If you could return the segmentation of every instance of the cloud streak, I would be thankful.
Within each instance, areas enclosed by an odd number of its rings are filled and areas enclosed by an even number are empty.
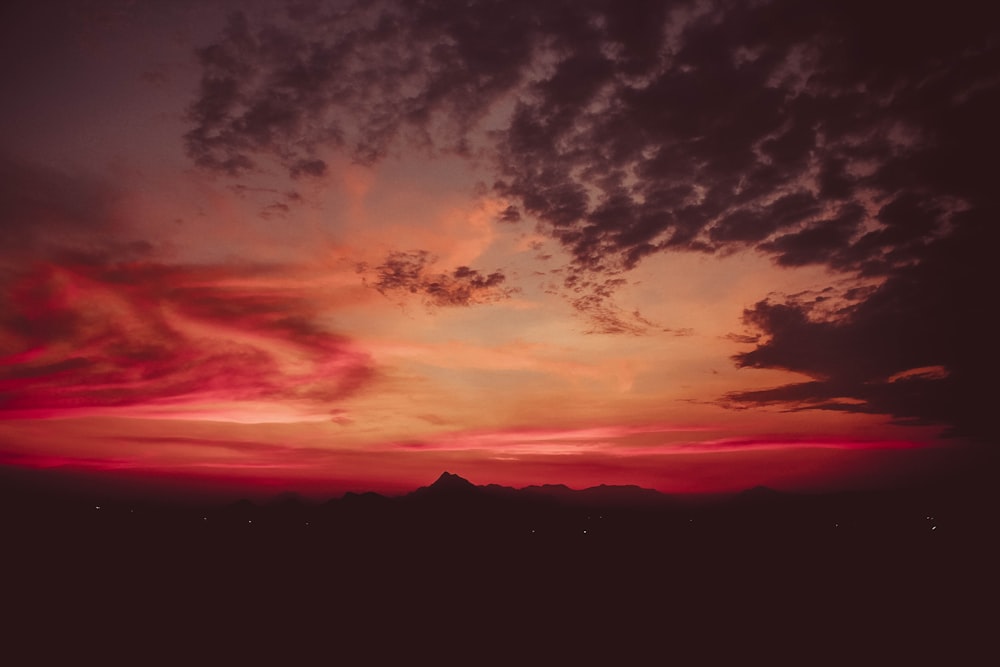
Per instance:
[[[444,452],[451,451],[475,451],[486,452],[496,456],[542,456],[549,455],[568,456],[596,453],[618,452],[618,442],[633,437],[660,433],[708,431],[709,427],[666,424],[643,424],[639,425],[619,425],[576,428],[515,428],[496,430],[482,430],[451,433],[431,440],[402,442],[388,446],[408,451]]]
[[[287,288],[243,288],[231,278],[267,271],[262,267],[181,267],[145,262],[115,264],[40,264],[13,277],[4,292],[4,314],[0,321],[4,370],[0,371],[0,409],[6,417],[59,416],[151,409],[186,409],[197,403],[281,401],[301,416],[329,413],[341,399],[362,387],[373,375],[372,361],[347,340],[315,325],[316,307]]]
[[[664,434],[693,434],[719,432],[719,427],[653,424],[602,426],[560,429],[518,428],[454,432],[427,439],[387,443],[379,447],[380,451],[399,452],[410,456],[431,457],[456,454],[531,465],[562,460],[566,465],[603,466],[610,469],[616,466],[650,465],[664,473],[670,468],[660,468],[668,458],[686,462],[723,460],[729,455],[753,455],[758,462],[790,454],[809,456],[840,452],[865,456],[882,452],[903,452],[924,449],[929,444],[905,439],[878,439],[837,436],[791,436],[787,435],[694,439],[690,436],[663,438]]]
[[[616,450],[612,453],[621,456],[659,456],[711,454],[745,452],[784,451],[803,449],[828,449],[857,451],[914,449],[926,446],[919,443],[902,440],[871,440],[825,437],[778,437],[768,438],[731,438],[691,442],[673,443],[651,447],[627,447]]]

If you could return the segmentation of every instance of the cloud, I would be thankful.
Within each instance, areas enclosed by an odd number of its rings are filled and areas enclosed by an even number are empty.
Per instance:
[[[726,252],[748,247],[773,255],[781,265],[827,264],[840,270],[884,274],[919,257],[921,244],[954,226],[954,215],[990,193],[982,172],[992,152],[979,138],[996,109],[998,47],[987,22],[963,4],[945,16],[907,9],[907,32],[890,50],[883,46],[901,7],[870,8],[857,3],[642,3],[641,8],[601,2],[574,3],[571,8],[524,2],[481,0],[452,11],[448,2],[367,6],[314,3],[279,19],[254,21],[237,13],[217,41],[201,50],[202,90],[190,110],[189,154],[203,167],[234,174],[274,161],[295,175],[322,172],[321,152],[342,149],[364,164],[407,146],[488,156],[496,172],[495,191],[514,202],[500,218],[508,223],[530,215],[571,254],[575,271],[605,273],[632,268],[652,253],[675,250]]]
[[[528,213],[568,249],[578,270],[603,271],[631,268],[651,253],[679,249],[722,253],[746,246],[776,255],[784,264],[829,263],[841,269],[887,271],[912,257],[908,243],[946,229],[953,215],[987,187],[979,168],[991,152],[975,141],[994,109],[998,83],[991,74],[999,53],[987,21],[963,5],[946,15],[907,10],[907,33],[890,49],[883,46],[901,7],[870,8],[858,3],[642,3],[642,8],[590,1],[566,7],[516,1],[483,0],[452,7],[450,2],[350,5],[314,3],[283,17],[257,21],[236,13],[219,39],[199,52],[203,72],[200,95],[190,108],[189,154],[203,167],[236,174],[270,160],[298,174],[321,170],[319,152],[344,149],[361,163],[371,163],[406,145],[473,155],[473,148],[493,159],[498,193],[521,204],[505,211],[504,221]]]
[[[601,455],[619,459],[676,456],[685,457],[735,452],[756,452],[810,449],[831,449],[856,451],[914,449],[923,446],[909,441],[835,437],[808,437],[770,436],[671,441],[645,445],[642,441],[658,434],[696,433],[716,430],[705,426],[684,426],[653,424],[586,427],[570,429],[519,429],[487,430],[446,433],[431,440],[398,442],[385,445],[388,449],[412,452],[481,452],[511,460],[529,457],[581,457]]]
[[[584,316],[589,326],[583,332],[589,334],[622,334],[638,336],[643,335],[656,326],[653,322],[643,317],[639,311],[627,312],[613,304],[608,297],[591,294],[571,298],[570,303],[576,311]]]
[[[807,438],[785,437],[757,437],[753,438],[726,438],[722,439],[671,443],[655,446],[629,446],[613,450],[617,456],[658,456],[710,454],[733,452],[766,451],[776,451],[802,449],[879,450],[894,449],[915,449],[926,445],[900,440],[872,440],[831,437],[813,437]]]
[[[294,163],[290,168],[289,173],[294,178],[299,178],[303,176],[309,176],[318,178],[324,176],[327,172],[327,164],[322,160],[316,158],[311,160],[300,160]]]
[[[511,205],[503,210],[498,217],[498,220],[502,222],[513,223],[520,222],[522,218],[519,210],[515,206]]]
[[[613,295],[616,289],[626,283],[626,279],[615,275],[609,277],[589,276],[576,272],[570,272],[563,281],[563,294],[573,308],[587,323],[586,334],[620,334],[636,336],[644,335],[651,329],[656,328],[656,324],[643,316],[637,309],[629,312],[614,304]]]
[[[406,293],[420,295],[428,305],[444,307],[463,306],[500,301],[509,298],[514,289],[503,286],[507,278],[501,270],[486,274],[463,265],[446,272],[435,272],[430,269],[436,260],[427,251],[391,252],[381,264],[369,270],[368,265],[362,265],[357,268],[362,275],[371,274],[374,280],[370,285],[384,295]]]
[[[495,99],[518,82],[531,56],[532,16],[495,2],[478,4],[473,11],[457,11],[439,3],[370,5],[366,3],[297,5],[286,16],[254,26],[243,13],[234,14],[220,39],[197,53],[203,69],[200,94],[188,113],[194,126],[186,136],[187,151],[200,166],[234,175],[256,168],[260,160],[276,160],[287,168],[316,159],[316,153],[327,147],[343,148],[359,163],[370,164],[384,157],[403,133],[413,142],[431,144],[430,124],[441,121],[451,136],[445,148],[466,153],[468,129],[484,116]]]
[[[444,434],[430,441],[413,441],[388,444],[389,449],[425,451],[482,451],[497,455],[520,456],[572,456],[604,451],[615,453],[631,451],[629,447],[620,448],[620,442],[627,439],[652,434],[707,431],[711,429],[701,426],[686,426],[662,423],[601,426],[562,429],[558,428],[514,428],[495,430],[462,431]]]
[[[532,220],[571,257],[563,290],[576,309],[591,314],[598,332],[638,333],[644,328],[613,304],[614,281],[652,254],[677,251],[724,254],[747,250],[764,253],[782,267],[823,266],[844,276],[882,283],[852,308],[836,315],[802,302],[769,298],[747,313],[747,323],[769,337],[736,360],[743,366],[792,369],[816,379],[780,392],[731,394],[734,402],[787,401],[839,409],[862,409],[948,423],[961,432],[983,433],[989,412],[983,398],[997,374],[981,294],[995,279],[981,247],[994,247],[997,214],[993,165],[1000,146],[994,120],[1000,116],[1000,38],[984,4],[955,2],[944,12],[903,3],[822,2],[582,2],[569,4],[487,0],[429,3],[309,4],[284,17],[261,20],[235,14],[224,34],[200,52],[202,87],[190,110],[189,154],[202,167],[235,175],[274,163],[288,170],[320,160],[325,151],[344,151],[360,164],[371,164],[401,149],[452,152],[493,165],[493,191],[511,204],[502,221]],[[420,256],[399,255],[377,269],[381,290],[410,290],[442,304],[469,302],[478,281],[446,273],[428,283]],[[924,366],[942,366],[949,375],[886,383],[884,378]],[[847,396],[864,407],[831,401]]]
[[[813,380],[770,389],[729,394],[728,399],[742,405],[774,404],[862,412],[888,413],[902,420],[947,424],[955,434],[990,438],[996,431],[990,399],[1000,375],[1000,357],[995,340],[997,335],[988,287],[997,281],[992,256],[1000,240],[994,216],[980,212],[965,219],[954,234],[926,245],[921,262],[898,270],[858,302],[830,315],[822,312],[823,301],[769,298],[746,310],[743,320],[764,337],[754,349],[735,356],[740,367],[780,368],[807,374]]]
[[[317,325],[317,309],[305,298],[288,287],[240,286],[240,279],[252,275],[259,280],[267,267],[212,266],[169,266],[148,262],[80,262],[41,263],[8,277],[0,296],[3,313],[0,317],[0,412],[9,416],[58,416],[160,408],[193,409],[195,405],[254,404],[277,400],[302,417],[329,414],[340,400],[361,388],[373,375],[371,360],[347,340]],[[258,413],[259,420],[268,421],[268,414]]]

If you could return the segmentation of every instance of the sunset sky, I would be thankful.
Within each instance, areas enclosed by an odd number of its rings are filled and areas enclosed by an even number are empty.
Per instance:
[[[760,485],[803,491],[890,486],[949,473],[971,447],[996,444],[998,186],[1000,32],[977,3],[805,2],[434,0],[421,1],[33,0],[0,8],[0,465],[164,481],[179,489],[212,487],[335,495],[348,490],[408,491],[449,470],[480,484],[636,484],[669,492],[729,492]]]

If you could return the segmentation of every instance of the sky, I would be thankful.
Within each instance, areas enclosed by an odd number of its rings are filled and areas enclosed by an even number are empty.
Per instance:
[[[729,493],[761,484],[792,492],[895,487],[958,473],[972,452],[995,446],[996,352],[997,153],[1000,148],[1000,32],[978,3],[742,2],[469,0],[87,1],[6,2],[0,20],[0,465],[21,469],[72,471],[171,487],[333,495],[350,491],[405,492],[448,470],[480,484],[635,484],[671,493]]]

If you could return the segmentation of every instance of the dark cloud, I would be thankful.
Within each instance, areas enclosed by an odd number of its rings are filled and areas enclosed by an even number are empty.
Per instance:
[[[366,164],[408,146],[487,157],[495,170],[494,190],[513,202],[501,220],[530,217],[568,252],[571,261],[562,289],[576,308],[606,322],[606,331],[635,332],[634,320],[611,302],[613,281],[655,252],[688,251],[722,254],[752,248],[783,266],[819,265],[882,285],[840,312],[798,300],[767,299],[747,313],[747,321],[768,337],[737,361],[744,366],[788,368],[811,374],[816,381],[764,394],[732,396],[739,401],[806,401],[840,409],[863,409],[949,423],[959,430],[975,433],[984,372],[963,355],[974,349],[980,367],[993,368],[981,295],[994,276],[977,242],[992,248],[996,218],[994,162],[1000,151],[1000,77],[1000,33],[986,3],[958,1],[943,8],[896,2],[774,0],[770,2],[552,2],[431,0],[414,3],[304,5],[280,20],[254,21],[237,14],[217,41],[201,51],[202,89],[192,108],[188,152],[203,167],[236,174],[270,160],[292,171],[328,150],[342,150]],[[378,269],[383,290],[406,289],[429,295],[420,259],[401,255]],[[939,365],[948,369],[947,378],[886,379],[911,368]],[[447,304],[460,277],[444,274],[437,283]],[[954,389],[933,408],[926,392]]]
[[[515,223],[521,221],[522,217],[519,210],[514,206],[508,206],[498,215],[498,220],[502,222]]]
[[[310,160],[300,160],[292,165],[289,170],[290,174],[293,178],[298,178],[304,176],[320,177],[326,174],[327,170],[327,165],[323,160],[315,159]]]
[[[722,217],[709,232],[709,238],[715,242],[747,242],[760,241],[778,230],[808,220],[821,211],[818,200],[809,192],[800,191],[780,197],[767,205],[757,207],[741,208]]]
[[[391,252],[383,263],[371,269],[365,265],[358,266],[359,273],[372,276],[371,285],[382,294],[407,293],[421,296],[428,305],[439,306],[467,306],[504,300],[510,297],[514,290],[505,286],[506,276],[499,270],[486,274],[466,266],[460,266],[448,272],[434,272],[430,268],[436,260],[427,251]]]
[[[535,30],[532,14],[500,2],[479,3],[470,11],[453,3],[427,3],[372,6],[364,2],[345,7],[340,3],[300,5],[280,19],[253,26],[243,14],[234,14],[221,40],[198,51],[204,73],[198,98],[189,110],[194,126],[186,138],[188,151],[200,166],[235,175],[255,167],[260,159],[275,160],[294,171],[296,165],[316,161],[315,151],[332,146],[346,149],[357,162],[369,164],[383,158],[401,136],[428,147],[435,143],[448,150],[469,152],[468,133],[500,95],[518,83],[530,61]],[[430,134],[438,125],[446,129],[450,138],[444,141]]]
[[[229,173],[250,169],[261,160],[276,160],[294,175],[322,173],[317,151],[340,147],[365,164],[380,159],[402,141],[466,154],[476,145],[494,157],[498,192],[520,202],[500,216],[507,222],[529,213],[571,252],[578,271],[630,269],[651,253],[673,249],[720,251],[753,246],[792,266],[826,255],[844,270],[886,271],[910,259],[910,251],[897,252],[900,236],[927,237],[948,228],[952,216],[985,190],[981,167],[990,151],[973,143],[996,109],[996,31],[963,5],[941,17],[891,3],[875,9],[859,3],[718,3],[644,2],[641,7],[597,1],[566,4],[487,0],[459,4],[443,1],[372,6],[311,3],[278,20],[254,22],[237,13],[219,40],[198,52],[204,71],[200,96],[192,106],[188,150],[200,165]],[[900,198],[934,214],[894,227],[876,210]],[[504,126],[485,134],[478,124],[503,102],[511,107]],[[861,213],[853,219],[829,223],[845,207]]]
[[[990,439],[997,431],[991,408],[1000,372],[1000,355],[996,342],[1000,337],[992,301],[992,287],[998,280],[993,258],[1000,236],[995,216],[981,211],[963,216],[958,232],[926,246],[921,262],[896,271],[887,280],[856,303],[829,317],[823,313],[820,301],[764,299],[744,313],[745,322],[765,337],[754,349],[736,356],[738,366],[787,369],[808,375],[814,380],[765,390],[731,393],[729,400],[742,405],[785,404],[790,406],[891,414],[903,421],[950,424],[952,433]]]
[[[852,249],[850,242],[864,218],[864,209],[859,205],[853,203],[842,206],[833,217],[814,220],[793,232],[777,236],[771,240],[760,244],[759,248],[774,254],[776,263],[785,266],[800,266],[810,264],[827,264],[839,268],[856,263],[861,263],[865,258],[865,254],[859,254],[856,248]],[[852,262],[852,257],[856,258],[857,262]]]

